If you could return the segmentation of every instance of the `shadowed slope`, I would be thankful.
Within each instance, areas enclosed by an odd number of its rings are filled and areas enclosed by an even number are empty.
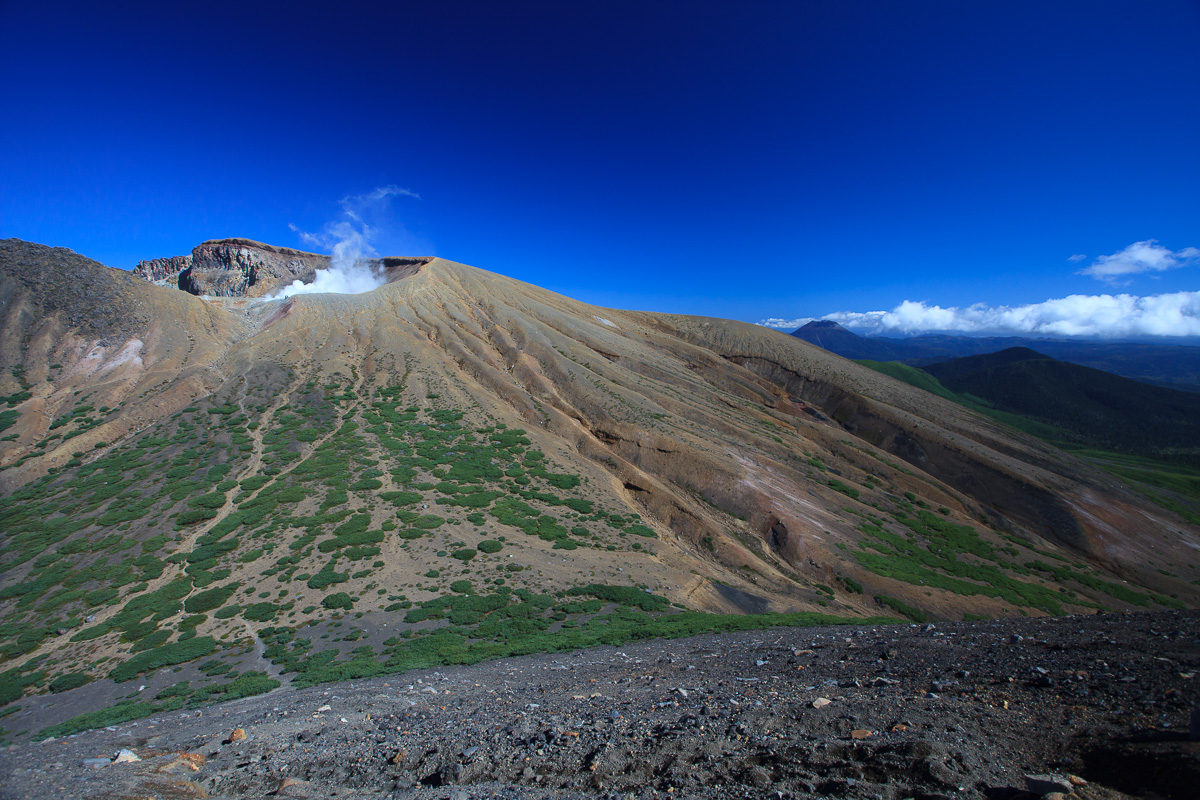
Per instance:
[[[1055,360],[1027,348],[1013,348],[992,354],[969,357],[931,365],[923,368],[952,390],[984,399],[1000,410],[1020,414],[1067,431],[1072,438],[1089,446],[1147,456],[1170,456],[1196,465],[1200,460],[1200,395],[1148,385],[1099,370]]]

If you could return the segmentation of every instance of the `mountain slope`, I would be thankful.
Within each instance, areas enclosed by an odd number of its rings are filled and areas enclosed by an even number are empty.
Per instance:
[[[1058,361],[1026,348],[1012,348],[993,354],[969,357],[925,366],[924,370],[954,391],[984,399],[1000,410],[1021,414],[1067,431],[1078,441],[1093,447],[1147,456],[1169,456],[1200,463],[1200,395],[1151,386],[1102,371]]]
[[[282,679],[298,684],[638,637],[807,619],[813,612],[859,620],[882,614],[941,619],[1196,604],[1197,530],[1080,461],[974,413],[777,332],[731,321],[596,308],[493,273],[441,259],[385,259],[391,282],[363,295],[307,294],[283,302],[201,297],[140,281],[64,251],[11,241],[0,266],[5,311],[0,386],[15,417],[0,449],[0,481],[7,495],[0,516],[0,700],[57,687],[74,708],[98,707],[121,695],[124,682],[142,674],[149,701],[119,707],[123,716],[264,690]],[[62,261],[99,290],[120,292],[145,318],[105,332],[91,331],[39,293]],[[754,619],[719,615],[747,611],[792,615]]]

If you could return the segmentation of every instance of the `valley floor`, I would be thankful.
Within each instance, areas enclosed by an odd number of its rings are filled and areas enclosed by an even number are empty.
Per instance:
[[[1025,796],[1026,774],[1058,773],[1087,779],[1072,795],[1083,800],[1112,800],[1129,796],[1183,800],[1200,784],[1200,743],[1189,737],[1189,716],[1200,704],[1200,612],[1164,612],[901,626],[771,629],[525,657],[298,690],[287,689],[198,710],[176,712],[57,740],[11,746],[0,752],[0,798],[233,798],[265,796],[327,798],[715,798],[982,798],[1016,800]],[[110,760],[125,747],[139,760]]]

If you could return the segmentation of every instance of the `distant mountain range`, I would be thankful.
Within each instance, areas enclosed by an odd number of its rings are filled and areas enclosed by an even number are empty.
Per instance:
[[[928,335],[902,339],[860,336],[830,320],[816,320],[794,331],[793,335],[846,358],[901,362],[921,366],[966,356],[981,355],[1024,346],[1051,358],[1109,372],[1147,384],[1200,393],[1200,347],[1195,346],[1012,337],[984,337]]]

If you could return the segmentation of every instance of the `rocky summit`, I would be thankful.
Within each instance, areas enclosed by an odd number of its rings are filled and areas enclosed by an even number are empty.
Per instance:
[[[220,297],[260,297],[274,293],[298,280],[309,284],[315,279],[317,270],[329,268],[329,256],[273,246],[245,239],[208,240],[198,246],[188,255],[154,259],[138,262],[132,273],[161,286],[179,288],[194,295]]]
[[[336,757],[374,759],[404,730],[418,736],[391,753],[398,790],[349,771],[340,786],[423,792],[477,781],[540,791],[702,793],[664,741],[700,736],[704,705],[719,711],[720,742],[702,750],[713,784],[763,796],[979,796],[1015,784],[993,761],[1002,757],[1038,773],[1058,770],[1048,749],[994,750],[957,760],[945,736],[918,745],[897,736],[943,712],[858,711],[790,746],[760,737],[800,735],[784,721],[728,717],[764,707],[792,717],[822,698],[838,713],[839,697],[956,695],[962,715],[994,713],[1004,699],[956,672],[1038,683],[1044,711],[1024,719],[1030,738],[1056,718],[1082,719],[1067,670],[1134,678],[1108,650],[1084,664],[1032,658],[1004,669],[970,665],[971,628],[916,656],[900,690],[881,669],[893,625],[1005,620],[1015,635],[1046,618],[1086,614],[1091,632],[1128,612],[1155,612],[1194,646],[1189,610],[1200,604],[1200,535],[1194,511],[1168,484],[1152,493],[996,420],[769,329],[726,320],[600,308],[445,258],[389,257],[374,265],[386,283],[364,294],[300,294],[283,301],[262,299],[329,266],[327,257],[235,239],[207,242],[180,258],[141,263],[137,274],[111,269],[70,251],[9,239],[0,244],[0,727],[20,749],[102,727],[142,731],[234,699],[261,714],[320,714],[332,742],[344,716],[379,741]],[[583,671],[598,687],[569,686],[587,699],[608,679],[689,692],[572,712],[552,680],[544,702],[520,672],[521,708],[543,727],[515,737],[480,718],[475,742],[434,743],[460,729],[410,676],[450,668],[464,685],[479,673],[497,690],[497,660],[533,655],[577,669],[593,650],[705,634],[716,645],[648,643],[678,666]],[[224,717],[230,729],[187,735],[229,738],[249,783],[203,784],[177,791],[296,794],[326,768],[276,746],[257,748],[255,722]],[[805,626],[871,631],[870,664],[843,670],[844,651],[805,645]],[[150,762],[177,750],[215,759],[216,744],[120,740],[138,759],[102,768],[192,770],[186,763]],[[391,682],[387,708],[342,713],[331,697],[342,680]],[[923,774],[896,791],[863,753],[895,745],[887,763]],[[702,685],[671,675],[692,663],[688,648],[712,646],[718,655]],[[1192,685],[1172,677],[1170,710],[1137,724],[1177,726]],[[477,769],[485,744],[501,734],[521,743],[497,749],[489,769]],[[53,784],[25,775],[20,796],[54,796]],[[422,703],[406,711],[393,702],[409,683]],[[332,692],[325,711],[294,705],[324,691]],[[610,777],[587,785],[576,776],[580,763]],[[1190,675],[1190,660],[1169,654],[1174,675]],[[110,758],[110,740],[101,749],[62,758]],[[750,653],[772,670],[743,671]],[[1152,649],[1161,641],[1149,635],[1127,646]]]

